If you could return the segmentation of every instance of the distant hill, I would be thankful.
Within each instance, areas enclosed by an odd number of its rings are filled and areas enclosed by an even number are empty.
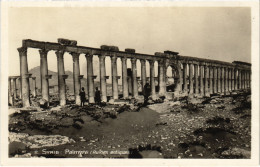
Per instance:
[[[36,87],[39,89],[41,89],[40,74],[40,65],[29,70],[29,73],[31,73],[33,77],[36,77]],[[65,75],[66,73],[68,76],[68,78],[66,80],[66,85],[68,86],[70,94],[74,94],[73,79],[73,73],[70,71],[65,71]],[[59,85],[58,84],[58,76],[57,72],[52,71],[48,70],[48,74],[51,75],[52,75],[52,79],[49,79],[49,86]],[[87,84],[87,79],[85,78],[84,77],[81,81],[81,86],[85,88],[86,90]],[[111,84],[107,84],[107,92],[109,96],[112,92],[111,91]],[[95,87],[99,87],[100,86],[100,82],[99,81],[95,81]],[[119,90],[121,91],[121,86],[119,86]],[[32,86],[32,82],[30,82],[30,86]]]

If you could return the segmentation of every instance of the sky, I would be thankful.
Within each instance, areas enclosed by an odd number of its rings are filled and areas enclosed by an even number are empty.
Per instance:
[[[19,56],[17,48],[22,46],[22,39],[29,39],[50,42],[57,42],[57,38],[64,38],[78,41],[78,45],[98,48],[102,45],[111,45],[118,46],[120,51],[126,48],[133,48],[139,53],[153,54],[156,52],[162,52],[166,50],[177,51],[180,55],[219,60],[228,62],[237,61],[242,61],[251,63],[251,21],[250,8],[246,7],[145,7],[62,7],[19,7],[14,7],[9,9],[8,18],[9,69],[9,75],[19,75]],[[37,49],[28,49],[28,63],[29,69],[40,65],[40,56]],[[48,64],[49,70],[57,71],[57,59],[54,51],[50,51],[48,55]],[[65,66],[65,70],[72,70],[72,58],[67,52],[64,56]],[[80,58],[81,73],[86,76],[86,61],[85,56],[81,53]],[[98,75],[98,57],[94,56],[94,73]],[[109,75],[111,67],[109,57],[106,61],[107,76]],[[118,73],[121,74],[121,63],[118,59]],[[140,62],[137,62],[138,74],[140,77]],[[129,59],[126,66],[131,67]],[[147,65],[148,76],[149,74],[149,65]]]

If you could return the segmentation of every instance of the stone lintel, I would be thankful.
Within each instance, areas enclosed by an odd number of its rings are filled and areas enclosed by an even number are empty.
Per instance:
[[[12,79],[16,79],[20,77],[21,76],[10,76],[7,78]]]
[[[161,52],[155,52],[155,56],[162,57],[166,57],[166,54]]]
[[[130,48],[126,48],[125,51],[125,52],[130,53],[135,53],[135,49]]]
[[[102,50],[111,51],[119,51],[119,48],[116,46],[100,45],[102,46],[100,47]]]
[[[179,53],[180,52],[176,52],[167,50],[168,51],[164,51],[164,53],[172,55],[178,55]]]

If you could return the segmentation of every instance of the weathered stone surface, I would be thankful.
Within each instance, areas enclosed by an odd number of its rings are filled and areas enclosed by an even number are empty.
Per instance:
[[[220,154],[225,157],[229,157],[229,156],[233,157],[234,156],[240,158],[238,157],[246,158],[250,158],[251,156],[251,152],[247,150],[240,148],[233,148],[229,149],[225,151],[224,151]]]

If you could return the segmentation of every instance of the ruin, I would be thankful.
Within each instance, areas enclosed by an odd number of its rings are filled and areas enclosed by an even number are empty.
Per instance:
[[[48,75],[48,69],[47,56],[49,51],[55,51],[57,58],[59,102],[61,106],[66,105],[66,79],[69,75],[65,75],[64,62],[63,57],[65,52],[71,53],[73,63],[73,78],[75,103],[80,105],[80,100],[79,93],[81,86],[80,80],[84,77],[80,73],[79,58],[80,54],[84,54],[87,62],[87,94],[89,103],[94,103],[94,80],[97,76],[93,75],[93,55],[99,55],[101,101],[107,102],[107,80],[110,76],[106,76],[105,57],[111,57],[112,99],[119,99],[118,84],[118,79],[122,78],[123,99],[128,99],[131,92],[131,98],[138,98],[138,84],[137,67],[136,63],[139,59],[141,63],[141,82],[142,88],[149,78],[151,88],[151,97],[154,99],[160,96],[164,96],[171,99],[183,96],[198,97],[209,96],[216,93],[226,95],[233,91],[247,89],[251,88],[251,64],[237,61],[231,63],[227,62],[198,58],[194,57],[182,56],[177,52],[169,51],[157,52],[153,55],[136,53],[134,49],[125,49],[125,51],[121,51],[115,46],[109,46],[103,45],[99,48],[94,48],[82,46],[77,46],[77,41],[64,39],[58,39],[58,43],[44,42],[27,39],[22,41],[22,47],[18,48],[20,59],[20,76],[9,77],[9,103],[13,104],[13,97],[22,99],[23,107],[30,106],[30,88],[29,79],[31,78],[34,82],[31,94],[36,97],[36,90],[35,77],[31,77],[28,71],[27,48],[32,48],[39,49],[40,58],[40,68],[41,90],[42,98],[49,102],[49,79],[51,79],[51,75]],[[174,88],[172,93],[167,92],[166,85],[167,78],[166,73],[168,67],[172,67],[172,73],[174,80]],[[155,70],[154,63],[158,61],[158,92],[156,91],[155,78]],[[119,57],[122,62],[122,76],[118,76],[117,67],[117,60]],[[148,61],[150,65],[150,77],[146,76],[146,64]],[[131,72],[127,68],[127,59],[131,59]],[[19,79],[19,89],[16,88],[16,79]]]

